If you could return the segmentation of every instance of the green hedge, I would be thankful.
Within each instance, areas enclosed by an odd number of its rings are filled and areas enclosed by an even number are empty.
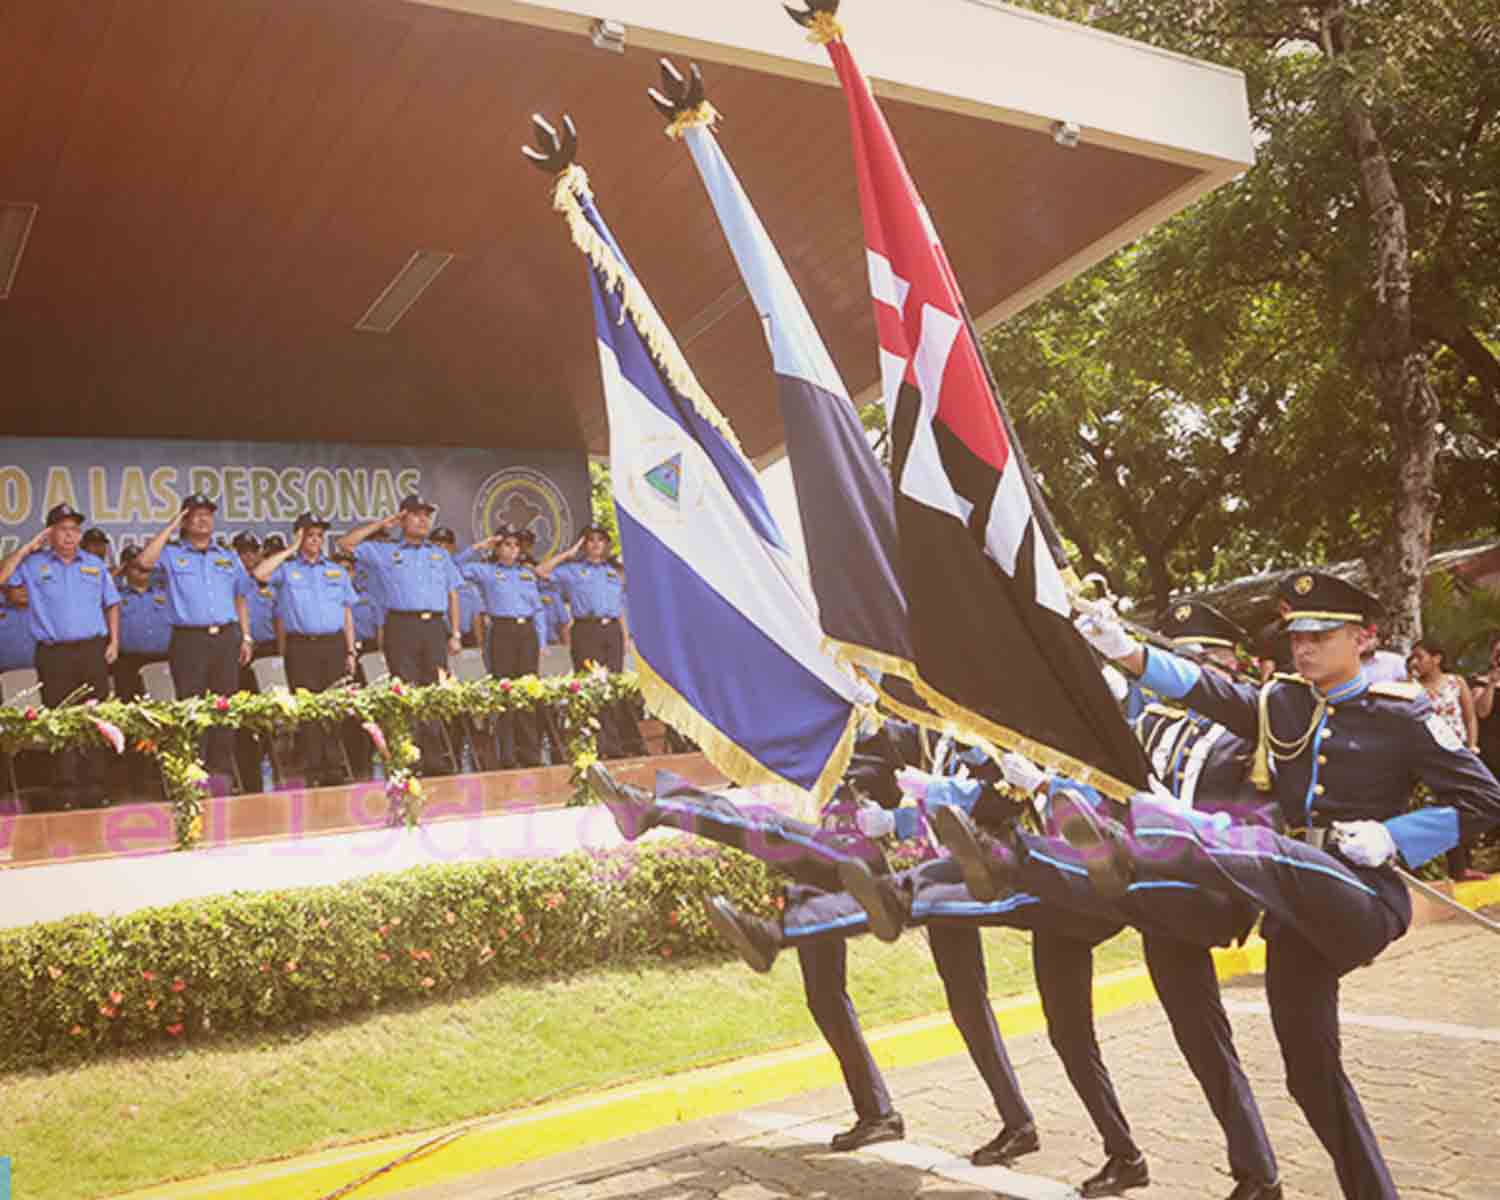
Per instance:
[[[199,899],[113,918],[81,917],[0,933],[0,1069],[15,1070],[74,1061],[119,1047],[204,1039],[233,1032],[291,1027],[322,1016],[367,1011],[480,983],[556,975],[600,964],[723,953],[702,912],[701,898],[722,893],[750,911],[770,915],[781,901],[767,868],[749,856],[685,838],[664,844],[536,861],[502,861],[425,867],[336,886]]]

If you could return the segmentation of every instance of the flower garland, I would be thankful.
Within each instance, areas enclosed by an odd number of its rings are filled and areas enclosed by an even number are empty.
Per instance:
[[[415,771],[421,755],[410,733],[418,721],[553,709],[561,723],[576,798],[587,795],[586,770],[597,757],[595,745],[599,711],[616,700],[639,696],[639,684],[633,674],[612,675],[597,669],[577,676],[527,677],[461,683],[451,679],[435,685],[412,687],[393,677],[362,688],[352,685],[321,692],[240,693],[167,702],[113,700],[51,708],[0,708],[0,753],[36,750],[51,753],[106,745],[119,754],[127,747],[154,756],[161,769],[179,849],[188,849],[201,840],[209,777],[201,758],[202,735],[211,728],[244,729],[264,737],[311,722],[335,723],[353,719],[370,735],[385,772],[391,824],[415,825],[420,819],[425,797]]]

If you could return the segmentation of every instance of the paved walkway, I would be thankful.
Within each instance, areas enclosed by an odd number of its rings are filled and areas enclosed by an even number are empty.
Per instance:
[[[959,1156],[991,1137],[996,1123],[968,1060],[952,1058],[887,1074],[893,1095],[908,1124],[908,1140],[849,1155],[828,1154],[825,1140],[851,1119],[841,1090],[826,1090],[714,1120],[689,1123],[449,1184],[400,1192],[410,1200],[476,1200],[515,1196],[546,1200],[900,1200],[913,1197],[971,1200],[996,1195],[1020,1200],[1058,1200],[1103,1160],[1099,1146],[1043,1034],[1013,1039],[1010,1048],[1042,1132],[1043,1150],[1017,1163],[1019,1171],[974,1170]],[[1371,967],[1354,973],[1344,984],[1345,1060],[1384,1144],[1404,1200],[1493,1200],[1500,1195],[1500,938],[1459,921],[1418,928]],[[1129,1195],[1161,1200],[1215,1200],[1231,1191],[1220,1135],[1176,1050],[1160,1010],[1153,1004],[1109,1016],[1100,1023],[1104,1052],[1153,1172],[1154,1186]],[[1282,1087],[1279,1055],[1266,1017],[1259,977],[1246,977],[1225,988],[1240,1046],[1282,1163],[1288,1200],[1338,1197],[1329,1163]]]

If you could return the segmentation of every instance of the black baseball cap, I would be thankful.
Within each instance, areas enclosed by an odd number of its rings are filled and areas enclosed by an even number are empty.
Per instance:
[[[434,528],[429,535],[429,540],[438,543],[456,544],[457,539],[454,531],[450,528],[445,526]]]
[[[101,529],[97,527],[92,527],[84,532],[81,539],[82,544],[101,543],[108,544],[110,540],[109,536]]]
[[[235,534],[231,542],[234,549],[239,550],[253,550],[260,549],[262,544],[258,536],[251,531],[245,530]]]
[[[294,523],[294,532],[298,532],[308,528],[318,528],[327,531],[331,526],[331,522],[315,515],[311,512],[304,512],[297,517]]]
[[[269,554],[286,548],[286,541],[280,534],[271,534],[265,538],[261,546],[262,550]]]
[[[537,540],[537,534],[529,528],[510,531],[524,544],[534,544]]]
[[[519,544],[525,541],[526,536],[525,532],[509,527],[504,526],[496,531],[496,538],[500,540],[515,540]]]
[[[609,540],[611,539],[610,532],[602,526],[595,524],[585,526],[581,532],[581,536],[587,537],[593,534],[599,534]]]
[[[181,504],[181,511],[186,512],[195,508],[205,508],[213,512],[217,511],[218,503],[203,493],[195,492],[184,498]]]
[[[82,525],[85,519],[84,515],[70,504],[60,503],[49,510],[46,520],[46,524],[49,528],[64,521],[73,520]]]
[[[412,492],[401,499],[399,507],[401,512],[414,511],[424,511],[430,514],[437,512],[439,507],[417,494]]]

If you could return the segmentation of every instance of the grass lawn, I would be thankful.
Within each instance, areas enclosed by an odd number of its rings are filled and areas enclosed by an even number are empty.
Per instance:
[[[237,1039],[123,1056],[75,1069],[12,1075],[1,1083],[0,1151],[13,1156],[16,1196],[85,1200],[149,1184],[352,1141],[436,1126],[815,1039],[794,954],[783,954],[769,976],[756,976],[736,961],[604,970],[552,982],[503,986],[357,1020],[312,1026],[298,1033]],[[867,1028],[944,1010],[944,997],[922,936],[909,935],[893,946],[862,937],[850,944],[850,992]],[[1028,937],[1008,931],[991,931],[984,937],[993,999],[1032,990]],[[1096,957],[1100,974],[1138,959],[1139,940],[1127,933],[1103,946]]]

